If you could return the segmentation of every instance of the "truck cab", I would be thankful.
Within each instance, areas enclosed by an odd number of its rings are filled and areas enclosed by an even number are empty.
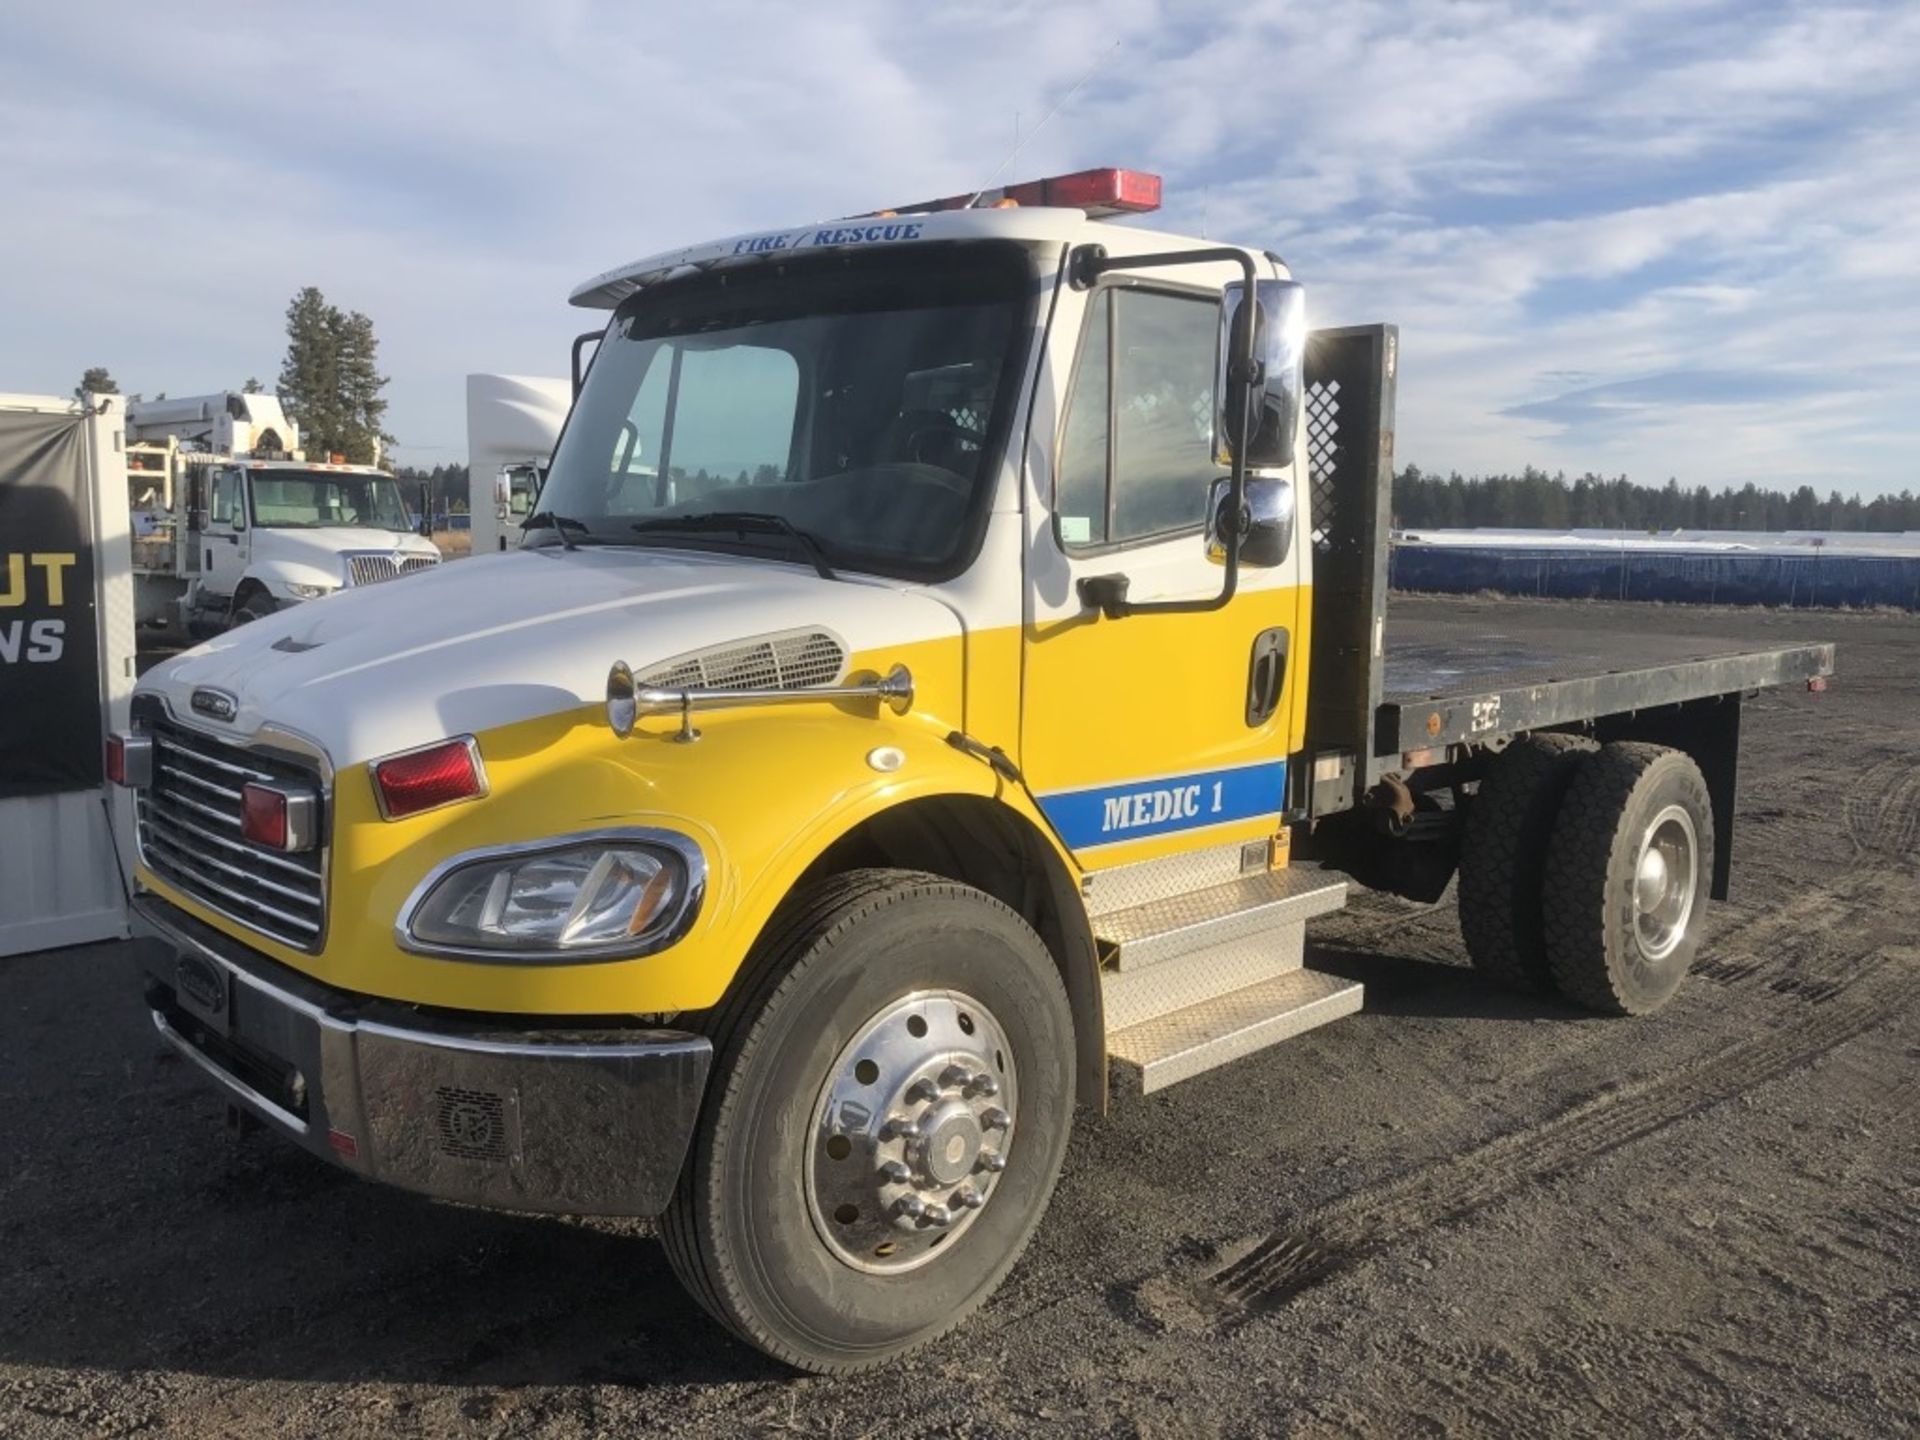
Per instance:
[[[188,604],[198,628],[208,631],[249,622],[292,604],[434,568],[442,562],[438,549],[420,534],[395,478],[376,467],[302,461],[235,459],[206,466],[199,477],[205,498],[193,517],[201,553],[198,583]]]
[[[1484,953],[1531,960],[1545,884],[1568,919],[1548,949],[1582,1002],[1628,1012],[1664,1001],[1691,959],[1732,777],[1709,766],[1741,689],[1831,667],[1831,653],[1736,659],[1592,711],[1593,686],[1414,700],[1383,692],[1386,518],[1397,338],[1390,326],[1308,334],[1303,290],[1270,253],[1105,222],[1158,204],[1157,178],[1108,169],[687,248],[594,276],[572,298],[608,318],[519,548],[268,617],[146,675],[108,771],[137,791],[147,997],[156,1028],[252,1118],[360,1175],[446,1198],[518,1209],[657,1216],[676,1274],[714,1317],[773,1356],[824,1373],[872,1366],[940,1334],[993,1291],[1035,1229],[1059,1170],[1074,1112],[1181,1081],[1359,1009],[1362,986],[1303,964],[1305,922],[1345,903],[1348,872],[1408,892],[1451,877],[1477,786],[1502,774],[1500,840],[1473,870],[1488,913],[1518,918]],[[1580,766],[1595,778],[1564,875],[1526,872]],[[1659,699],[1665,745],[1635,744],[1632,716]]]

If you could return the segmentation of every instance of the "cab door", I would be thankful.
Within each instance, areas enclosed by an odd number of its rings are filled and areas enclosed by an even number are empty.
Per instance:
[[[224,598],[231,598],[248,566],[250,558],[250,536],[246,498],[245,472],[237,467],[220,467],[212,471],[206,523],[200,541],[202,552],[202,584],[208,592]]]
[[[1284,806],[1287,755],[1294,747],[1296,674],[1305,674],[1299,526],[1281,564],[1268,568],[1242,567],[1235,597],[1217,612],[1106,617],[1083,596],[1082,582],[1125,583],[1128,602],[1202,599],[1219,594],[1224,572],[1206,557],[1203,527],[1209,483],[1226,470],[1214,462],[1214,409],[1220,309],[1218,284],[1237,277],[1234,268],[1183,267],[1179,284],[1118,271],[1084,294],[1062,291],[1036,396],[1028,457],[1028,573],[1021,765],[1042,810],[1084,866],[1095,869],[1189,849],[1273,835]]]

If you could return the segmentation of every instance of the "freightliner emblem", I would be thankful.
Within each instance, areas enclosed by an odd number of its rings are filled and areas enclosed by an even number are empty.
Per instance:
[[[190,708],[198,714],[222,721],[231,721],[236,717],[238,705],[237,698],[228,692],[208,687],[194,689],[190,697]]]

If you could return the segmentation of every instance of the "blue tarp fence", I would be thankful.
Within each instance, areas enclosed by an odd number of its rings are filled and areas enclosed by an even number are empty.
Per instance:
[[[1729,551],[1586,550],[1496,546],[1446,547],[1395,545],[1390,556],[1389,584],[1399,590],[1450,593],[1490,592],[1563,598],[1801,607],[1891,607],[1920,611],[1920,557],[1824,556],[1818,552],[1783,554]]]

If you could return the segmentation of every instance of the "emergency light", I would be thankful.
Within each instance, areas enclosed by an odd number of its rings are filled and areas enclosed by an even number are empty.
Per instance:
[[[1159,174],[1116,168],[1097,168],[909,205],[872,213],[877,215],[926,213],[971,208],[1052,207],[1080,209],[1090,218],[1106,218],[1121,214],[1154,212],[1160,207],[1162,184]]]

